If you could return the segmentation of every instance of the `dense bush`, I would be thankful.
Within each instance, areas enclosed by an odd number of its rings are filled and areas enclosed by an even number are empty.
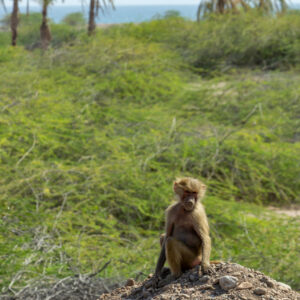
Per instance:
[[[149,23],[144,23],[138,26],[133,24],[123,27],[111,29],[119,32],[119,34],[129,34],[142,39],[165,43],[170,47],[179,52],[187,63],[191,64],[195,69],[203,73],[208,73],[212,74],[215,70],[220,71],[226,71],[233,67],[242,66],[255,67],[260,66],[266,69],[284,68],[286,69],[299,63],[300,61],[300,14],[291,12],[290,14],[276,17],[264,16],[255,12],[238,14],[219,16],[221,15],[213,15],[209,18],[198,23],[185,20],[179,17],[175,17],[155,20]]]
[[[62,23],[70,26],[81,27],[85,25],[86,23],[86,21],[83,14],[84,13],[78,12],[74,13],[71,13],[64,17],[64,20],[63,18]]]

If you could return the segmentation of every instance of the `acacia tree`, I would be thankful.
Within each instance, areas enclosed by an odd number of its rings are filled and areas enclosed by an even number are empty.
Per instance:
[[[18,0],[13,0],[13,8],[10,21],[10,25],[12,33],[12,46],[16,46],[17,38],[18,34],[17,29],[19,20],[18,17],[18,13],[19,9],[18,4]]]
[[[104,8],[107,8],[107,4],[110,3],[114,10],[114,1],[112,0],[90,0],[89,14],[88,27],[88,35],[92,35],[95,30],[96,26],[95,17],[97,16],[100,9],[103,10],[103,8],[101,5],[102,2],[104,6]]]
[[[42,3],[42,23],[40,27],[41,46],[45,51],[48,47],[52,38],[50,30],[48,23],[47,17],[48,7],[51,2],[51,0],[43,0]]]

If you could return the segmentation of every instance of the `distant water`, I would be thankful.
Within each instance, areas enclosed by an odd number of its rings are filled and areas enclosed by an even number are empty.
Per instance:
[[[161,6],[155,5],[157,6],[117,6],[115,10],[110,9],[112,8],[107,9],[104,13],[99,12],[99,16],[97,19],[97,23],[111,24],[112,23],[125,23],[132,22],[136,23],[150,20],[154,17],[158,15],[164,15],[167,11],[171,10],[175,10],[179,12],[181,16],[194,20],[196,19],[197,6],[191,5],[167,5]],[[56,23],[60,22],[65,16],[71,13],[78,12],[83,12],[87,20],[88,18],[88,6],[84,7],[78,6],[56,6],[54,5],[49,7],[49,17]],[[41,8],[37,6],[30,8],[30,12],[40,12]],[[2,7],[0,8],[0,20],[5,14]],[[26,9],[25,7],[20,7],[20,12],[25,13]],[[9,12],[12,8],[8,8]]]
[[[111,8],[107,9],[104,14],[99,11],[99,16],[97,19],[97,23],[109,24],[114,23],[125,23],[132,22],[137,23],[150,20],[155,17],[159,15],[164,15],[167,11],[174,10],[179,12],[181,16],[192,20],[196,19],[197,5],[165,5],[145,6],[139,5],[141,6],[117,6],[116,10],[112,10]],[[87,20],[88,18],[88,6],[83,7],[81,6],[57,6],[53,5],[49,7],[49,17],[56,23],[60,22],[65,16],[71,13],[78,12],[83,12]],[[30,8],[30,12],[41,12],[41,7],[35,6]],[[0,19],[2,19],[5,14],[2,7],[0,7]],[[300,3],[294,4],[290,6],[295,9],[300,9]],[[20,7],[20,12],[25,13],[26,9],[25,7]],[[11,11],[11,7],[8,7],[8,11]]]

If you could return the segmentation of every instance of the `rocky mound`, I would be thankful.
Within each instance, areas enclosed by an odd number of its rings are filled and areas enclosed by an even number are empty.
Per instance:
[[[209,275],[199,275],[199,267],[193,269],[185,273],[178,279],[169,283],[163,280],[160,283],[158,288],[153,288],[151,275],[143,282],[137,283],[132,279],[128,280],[125,286],[108,293],[101,295],[100,300],[115,300],[119,299],[126,300],[151,300],[160,300],[203,299],[218,299],[223,300],[228,299],[251,300],[259,299],[262,300],[300,300],[300,294],[292,290],[290,286],[276,281],[258,271],[244,267],[238,264],[225,263],[221,263],[212,266],[213,272]]]

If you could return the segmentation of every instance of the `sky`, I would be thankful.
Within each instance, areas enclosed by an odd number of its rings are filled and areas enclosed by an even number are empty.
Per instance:
[[[201,0],[114,0],[114,2],[116,6],[127,5],[199,5],[199,4]],[[81,5],[81,3],[85,3],[85,4],[89,3],[89,0],[55,0],[55,5],[58,6],[63,5],[61,6],[74,5]],[[39,6],[38,1],[34,0],[30,0],[31,6]],[[289,0],[290,3],[300,3],[300,0]],[[25,5],[26,1],[22,1],[20,4],[22,7],[22,4]],[[6,1],[9,7],[9,2],[11,1]]]
[[[200,1],[198,0],[115,0],[115,4],[118,5],[195,5],[199,4]]]
[[[127,5],[197,5],[199,4],[201,0],[114,0],[114,2],[116,6]],[[80,5],[81,1],[81,0],[65,0],[63,1],[59,0],[55,0],[55,4],[56,6],[63,5],[63,6],[68,5]],[[38,5],[36,0],[32,0],[30,1],[33,6],[34,6]],[[90,1],[88,0],[82,0],[83,4],[84,3],[88,3]],[[27,1],[23,1],[19,4],[25,3]],[[9,2],[11,1],[7,1],[5,2]]]

